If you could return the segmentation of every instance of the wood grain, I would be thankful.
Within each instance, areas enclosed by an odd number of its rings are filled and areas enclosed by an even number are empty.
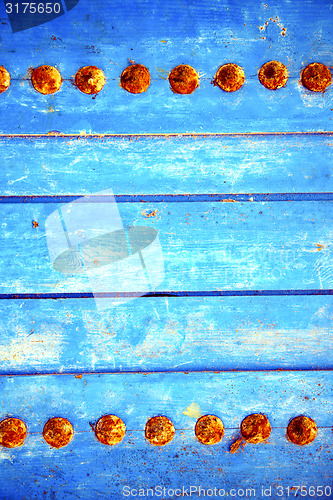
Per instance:
[[[0,329],[1,333],[0,360],[2,374],[31,373],[114,371],[225,370],[301,369],[333,368],[332,321],[332,297],[303,297],[281,296],[277,297],[206,297],[184,298],[142,298],[102,312],[96,310],[94,299],[0,301]]]
[[[110,188],[115,195],[132,194],[155,194],[202,193],[206,194],[219,193],[301,193],[332,192],[332,134],[253,135],[243,136],[238,134],[234,136],[174,136],[168,137],[136,136],[100,138],[96,137],[60,137],[52,136],[40,138],[27,137],[0,138],[0,148],[2,159],[0,174],[3,195],[48,195],[91,194]]]
[[[43,133],[55,130],[62,132],[110,133],[175,132],[223,132],[332,130],[331,87],[324,93],[313,93],[302,86],[300,80],[301,69],[310,62],[318,61],[329,66],[332,62],[330,48],[332,40],[330,1],[320,1],[320,8],[315,1],[294,1],[280,0],[271,5],[258,1],[245,6],[242,0],[215,1],[167,2],[155,0],[152,7],[150,0],[135,0],[126,6],[121,2],[80,0],[79,4],[64,16],[33,29],[33,36],[26,32],[12,33],[2,5],[2,63],[12,75],[12,85],[1,97],[2,109],[6,118],[0,125],[0,133]],[[61,90],[52,96],[41,96],[30,85],[28,69],[43,64],[56,65],[64,80]],[[200,86],[192,95],[179,95],[172,93],[167,77],[173,68],[181,63],[190,64],[199,72]],[[152,82],[147,92],[139,95],[129,94],[120,87],[120,75],[132,60],[149,68]],[[73,86],[73,81],[78,68],[94,64],[106,73],[106,85],[94,100]],[[238,92],[226,93],[211,83],[220,64],[234,62],[244,68],[246,80],[244,85]],[[260,84],[257,74],[261,66],[269,60],[279,60],[287,66],[289,77],[286,87],[273,91],[267,90]]]
[[[117,205],[124,226],[147,226],[157,230],[163,253],[165,277],[158,290],[200,290],[323,289],[332,289],[331,254],[331,202],[215,203],[161,203],[157,204],[123,203]],[[67,275],[54,270],[50,261],[45,233],[45,219],[58,207],[51,204],[39,205],[3,204],[0,206],[3,231],[2,246],[0,250],[0,272],[6,275],[0,286],[0,293],[92,292],[87,276],[83,274]],[[34,229],[32,221],[38,222],[39,226]],[[98,292],[105,290],[92,290]]]
[[[329,372],[266,373],[257,374],[241,373],[190,374],[106,375],[85,375],[80,379],[70,376],[24,377],[0,378],[2,393],[2,415],[16,414],[25,420],[29,433],[23,447],[11,450],[1,449],[1,457],[7,480],[0,485],[3,498],[10,497],[12,489],[16,484],[16,498],[23,499],[28,486],[30,498],[37,498],[47,491],[46,495],[89,498],[93,495],[117,499],[122,496],[123,487],[129,484],[132,488],[164,486],[171,488],[195,486],[227,488],[255,488],[259,498],[261,486],[330,485],[331,455],[332,395]],[[253,412],[262,412],[268,416],[273,430],[267,444],[245,446],[244,450],[232,455],[228,452],[230,445],[237,437],[242,418]],[[219,445],[209,447],[197,442],[194,431],[197,416],[192,417],[188,407],[197,402],[196,413],[219,415],[226,428],[225,436]],[[88,423],[95,422],[101,415],[110,412],[120,416],[126,425],[127,433],[121,444],[109,448],[98,442]],[[55,415],[68,418],[74,426],[74,438],[68,446],[60,450],[51,449],[42,439],[42,431],[45,420]],[[301,448],[288,442],[285,435],[289,419],[303,412],[314,418],[319,429],[317,439],[310,445]],[[164,414],[172,420],[177,431],[172,443],[162,448],[152,446],[144,439],[144,427],[147,419],[157,414]]]
[[[222,487],[231,498],[231,488],[255,488],[255,497],[263,498],[262,488],[272,487],[270,498],[280,498],[277,486],[332,486],[332,299],[332,287],[332,86],[323,93],[312,93],[300,83],[301,69],[315,60],[332,68],[332,6],[327,0],[279,0],[273,3],[252,2],[247,5],[241,0],[131,1],[82,0],[63,16],[41,26],[13,34],[1,1],[1,63],[11,74],[11,86],[0,96],[2,115],[0,123],[0,221],[2,233],[0,243],[0,419],[10,416],[22,418],[29,431],[23,447],[0,450],[0,496],[3,500],[124,498],[123,487]],[[101,312],[96,309],[87,278],[57,274],[49,259],[45,230],[46,217],[62,203],[107,189],[113,190],[124,225],[146,225],[158,230],[164,256],[165,279],[155,294]],[[242,418],[257,411],[268,415],[273,431],[266,445],[249,445],[232,456],[229,447],[237,439]],[[107,412],[121,417],[128,430],[121,444],[111,448],[98,442],[90,425]],[[43,425],[50,417],[67,417],[74,426],[74,438],[67,448],[51,449],[42,438]],[[316,420],[319,435],[311,445],[301,448],[287,441],[285,433],[289,420],[302,413]],[[170,417],[176,428],[175,438],[164,448],[153,447],[144,438],[145,421],[158,413]],[[57,66],[64,80],[59,92],[47,97],[37,93],[30,83],[31,69],[44,64]],[[200,75],[200,87],[191,95],[174,95],[167,80],[169,72],[180,63],[192,65]],[[217,414],[227,430],[220,444],[210,447],[199,444],[193,432],[200,414]],[[149,67],[152,85],[141,95],[131,95],[120,87],[120,74],[132,61]],[[105,72],[106,85],[96,97],[82,94],[73,83],[78,68],[94,64]],[[227,94],[211,83],[219,65],[237,63],[245,71],[245,84],[239,91]],[[290,75],[285,87],[271,92],[258,81],[259,68],[270,59],[284,63]],[[55,300],[57,292],[77,295]],[[309,489],[302,498],[314,498]],[[166,491],[161,498],[175,498]],[[46,300],[35,300],[38,292]],[[333,497],[331,488],[324,498]]]

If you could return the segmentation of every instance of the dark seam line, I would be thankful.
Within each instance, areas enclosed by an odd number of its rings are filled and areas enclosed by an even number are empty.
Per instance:
[[[294,290],[231,290],[193,291],[155,291],[146,293],[141,295],[141,292],[98,292],[54,293],[4,293],[0,294],[0,299],[5,300],[10,300],[15,299],[19,300],[32,299],[69,299],[112,298],[129,298],[133,297],[142,298],[169,297],[203,297],[226,296],[224,297],[233,296],[299,296],[322,295],[333,295],[333,289],[308,289],[302,290],[296,289]]]
[[[212,132],[190,132],[140,133],[134,133],[130,134],[122,133],[87,133],[83,134],[77,133],[62,133],[59,131],[51,131],[47,133],[23,134],[0,134],[0,141],[2,138],[15,139],[37,139],[41,138],[54,139],[60,138],[87,139],[102,139],[106,138],[119,139],[134,139],[157,138],[166,138],[164,139],[181,137],[206,138],[214,137],[218,138],[229,137],[247,137],[302,136],[329,136],[333,135],[332,131],[323,131],[289,131],[285,132],[281,131],[273,132],[264,132],[260,131],[250,132],[222,132],[218,133]]]
[[[155,375],[177,375],[181,374],[186,375],[198,374],[219,375],[234,373],[246,374],[251,373],[265,374],[269,375],[272,373],[284,373],[288,372],[292,373],[303,372],[324,372],[331,373],[333,368],[329,368],[280,368],[244,369],[217,369],[177,370],[173,369],[167,370],[151,370],[133,371],[129,370],[107,371],[95,371],[89,372],[82,371],[70,372],[54,372],[8,373],[0,373],[0,378],[9,377],[17,377],[62,376],[71,376],[80,375],[79,381],[84,376],[97,375],[95,376],[117,375],[121,376],[126,375],[140,376]]]
[[[32,204],[45,203],[67,203],[71,202],[92,203],[156,203],[219,202],[275,202],[298,201],[333,201],[333,192],[317,193],[255,193],[241,194],[223,193],[201,194],[140,194],[126,195],[122,194],[116,195],[86,195],[82,194],[72,195],[10,195],[0,196],[0,203],[5,204],[34,203]]]

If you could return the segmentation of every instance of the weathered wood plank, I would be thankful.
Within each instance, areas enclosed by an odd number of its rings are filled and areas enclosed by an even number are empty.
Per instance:
[[[332,499],[331,466],[331,428],[321,428],[313,444],[303,448],[294,446],[287,442],[282,429],[273,429],[268,445],[247,445],[243,451],[231,456],[228,451],[229,445],[235,438],[236,430],[226,430],[224,440],[217,446],[205,447],[196,441],[192,430],[179,431],[176,439],[163,449],[150,447],[145,443],[142,431],[131,431],[114,450],[97,442],[91,431],[78,433],[68,448],[60,450],[51,449],[43,442],[40,433],[28,435],[26,446],[14,451],[1,450],[2,466],[6,479],[0,483],[0,492],[3,500],[12,500],[14,491],[16,500],[61,498],[65,500],[76,498],[91,500],[92,497],[116,500],[127,497],[121,493],[136,489],[130,498],[138,499],[139,488],[144,489],[146,496],[152,498],[152,492],[147,493],[146,489],[161,486],[162,490],[156,489],[156,498],[178,498],[174,496],[163,496],[163,490],[183,488],[188,492],[192,485],[192,498],[198,499],[199,485],[211,495],[210,489],[225,490],[225,496],[233,489],[232,494],[235,498],[245,497],[244,490],[248,489],[247,497],[262,498],[262,486],[272,499],[283,490],[277,486],[284,486],[282,498],[287,498],[289,485],[289,496],[293,496],[296,491],[293,487],[302,486],[312,493],[310,487],[327,486],[326,493],[321,498]],[[302,498],[312,498],[304,488]]]
[[[332,289],[331,254],[331,202],[319,202],[228,203],[160,203],[156,205],[136,203],[125,203],[117,204],[124,227],[135,225],[151,227],[157,230],[164,258],[165,278],[157,290],[203,290],[328,289]],[[45,219],[57,208],[52,204],[39,205],[1,204],[3,234],[0,251],[0,273],[6,277],[1,283],[0,293],[92,292],[88,278],[85,274],[63,274],[53,269],[49,258],[45,229]],[[130,275],[123,290],[110,291],[131,291],[132,283]],[[33,221],[37,221],[40,227],[33,227]],[[96,292],[109,290],[92,290]]]
[[[0,362],[2,374],[107,371],[229,370],[252,369],[298,369],[333,368],[332,319],[332,297],[284,297],[206,297],[184,298],[142,298],[112,309],[96,311],[94,299],[58,300],[0,301]]]
[[[90,194],[111,188],[116,195],[128,194],[229,193],[301,193],[332,192],[332,140],[332,135],[304,135],[212,136],[184,137],[153,137],[79,138],[54,137],[34,138],[0,138],[0,147],[2,162],[0,173],[1,195],[47,195]]]
[[[261,494],[261,486],[272,487],[276,497],[276,486],[331,486],[331,460],[332,402],[331,373],[295,372],[291,373],[214,373],[126,375],[85,375],[80,380],[73,376],[1,377],[1,416],[14,415],[23,419],[28,427],[29,434],[22,448],[0,450],[0,460],[7,479],[0,486],[2,498],[11,498],[14,487],[16,499],[30,498],[74,498],[104,497],[118,499],[122,497],[123,486],[128,485],[132,488],[163,486],[170,488],[196,486],[207,488],[257,488],[257,499]],[[234,455],[229,454],[229,446],[236,439],[242,418],[253,412],[261,412],[267,415],[272,425],[272,433],[266,445],[249,445]],[[113,447],[102,445],[96,439],[89,425],[105,413],[112,413],[122,417],[127,427],[127,433],[122,443]],[[75,433],[73,441],[65,448],[59,450],[51,449],[43,440],[41,433],[46,420],[54,415],[67,417],[74,425]],[[163,413],[173,421],[176,431],[173,441],[162,449],[152,446],[144,439],[144,426],[149,417]],[[319,429],[316,440],[310,445],[301,448],[287,441],[285,434],[289,420],[299,414],[306,414],[315,420]],[[227,430],[221,444],[209,447],[199,443],[194,434],[194,427],[199,414],[218,414]],[[187,408],[196,402],[196,415]]]
[[[308,62],[319,61],[328,65],[332,64],[330,48],[332,44],[332,12],[330,1],[294,1],[280,0],[271,5],[258,1],[245,6],[243,1],[196,1],[184,4],[177,1],[166,2],[156,0],[153,7],[148,0],[136,0],[125,6],[122,2],[80,0],[79,4],[64,16],[33,29],[33,36],[27,31],[12,33],[1,3],[2,33],[1,60],[12,75],[12,85],[1,97],[1,105],[6,120],[1,120],[0,129],[1,133],[44,133],[50,131],[100,133],[187,132],[332,130],[331,88],[325,94],[309,92],[300,83],[300,71]],[[65,80],[59,92],[51,96],[43,96],[34,91],[29,81],[28,69],[43,64],[56,64]],[[152,80],[151,86],[145,94],[131,95],[119,87],[119,76],[130,60],[143,64],[150,69]],[[182,62],[193,65],[201,76],[200,87],[191,96],[173,94],[166,79],[171,69]],[[95,100],[77,91],[71,80],[79,68],[90,64],[98,66],[106,72],[107,83]],[[210,84],[219,66],[227,62],[234,62],[243,67],[246,75],[245,85],[237,92],[228,94]],[[266,89],[258,82],[257,73],[262,64],[272,59],[280,60],[287,66],[290,76],[286,87],[273,92]]]

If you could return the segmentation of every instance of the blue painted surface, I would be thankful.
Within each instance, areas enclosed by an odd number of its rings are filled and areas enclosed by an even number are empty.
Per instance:
[[[0,365],[2,374],[60,372],[149,371],[213,370],[316,369],[333,368],[332,321],[332,298],[319,296],[240,297],[236,297],[142,298],[103,312],[97,311],[93,299],[41,300],[10,300],[0,302]]]
[[[165,278],[156,291],[237,290],[333,289],[331,258],[332,225],[331,202],[308,202],[216,203],[160,203],[156,204],[122,203],[117,206],[124,226],[146,226],[158,230],[164,260]],[[0,251],[0,272],[7,274],[0,286],[0,293],[91,293],[91,289],[87,274],[65,275],[53,269],[49,255],[45,233],[45,219],[58,207],[50,204],[23,204],[2,204],[0,208],[3,231],[2,247]],[[33,228],[32,221],[38,221],[39,227]],[[18,267],[21,273],[17,277]],[[93,290],[100,293],[105,290]]]
[[[241,0],[187,1],[135,0],[131,3],[82,0],[66,15],[30,30],[13,34],[1,2],[0,9],[1,64],[11,73],[12,85],[0,97],[1,118],[0,221],[0,299],[0,419],[10,415],[22,418],[28,425],[26,444],[13,450],[0,448],[0,500],[93,498],[121,499],[123,486],[209,487],[230,488],[256,488],[256,498],[263,498],[261,487],[272,488],[271,498],[289,498],[294,493],[276,486],[332,486],[332,276],[332,85],[324,94],[307,91],[300,83],[300,69],[315,60],[332,67],[333,10],[329,1],[306,0],[245,3]],[[166,279],[153,294],[101,312],[97,310],[86,280],[73,275],[66,278],[53,270],[49,259],[44,223],[57,204],[106,189],[113,190],[125,225],[145,225],[158,229],[165,261]],[[248,445],[234,456],[228,452],[244,416],[256,411],[266,413],[272,424],[272,433],[266,445]],[[193,402],[200,406],[196,413],[220,415],[227,431],[220,445],[210,447],[199,444],[193,432],[197,417],[184,414]],[[105,413],[115,413],[125,421],[128,431],[123,442],[115,447],[101,446],[88,425]],[[59,451],[50,448],[42,439],[43,424],[52,416],[68,417],[76,429],[72,443]],[[42,64],[55,64],[65,80],[59,92],[51,96],[39,95],[30,85],[29,69]],[[143,432],[147,418],[160,413],[170,416],[176,426],[176,438],[164,448],[149,446]],[[153,80],[146,94],[130,95],[120,88],[119,76],[130,60],[147,65]],[[172,94],[167,79],[169,71],[181,62],[193,65],[200,74],[200,87],[190,96]],[[318,425],[318,436],[310,446],[300,447],[288,443],[285,434],[289,419],[301,413],[312,417]],[[72,86],[77,69],[92,63],[105,71],[107,83],[95,100]],[[246,80],[242,90],[230,95],[210,84],[219,65],[233,61],[244,68]],[[286,87],[272,93],[260,84],[256,75],[262,64],[274,58],[286,64],[290,75]],[[176,498],[166,491],[160,498]],[[314,498],[308,488],[303,498]],[[321,498],[333,498],[331,491]]]
[[[12,498],[12,488],[15,483],[15,498],[104,498],[121,499],[124,486],[148,488],[160,485],[170,488],[196,486],[206,488],[256,488],[256,498],[261,498],[261,486],[272,486],[274,494],[278,485],[318,485],[331,486],[332,398],[331,373],[324,372],[268,373],[235,373],[98,375],[84,375],[81,380],[71,376],[24,377],[0,378],[2,393],[2,415],[15,414],[25,421],[30,432],[23,447],[14,450],[2,449],[1,453],[6,481],[1,483],[2,498]],[[245,446],[244,450],[233,455],[229,454],[229,447],[239,435],[239,426],[243,418],[251,412],[264,412],[272,424],[272,433],[267,444]],[[206,446],[199,443],[194,434],[196,419],[184,414],[195,401],[198,414],[217,414],[226,428],[224,439],[217,446]],[[122,417],[128,431],[122,443],[113,447],[102,445],[96,440],[89,424],[105,413],[112,413]],[[41,433],[45,421],[53,415],[66,416],[73,422],[75,432],[74,439],[65,449],[53,450],[43,441]],[[317,438],[312,444],[302,448],[287,441],[285,434],[288,420],[301,413],[314,417],[319,428]],[[154,447],[145,440],[144,429],[147,419],[158,414],[164,414],[173,421],[176,431],[173,441],[164,447]],[[193,494],[193,498],[199,498],[199,494]],[[173,496],[163,495],[165,499]]]
[[[233,137],[225,136],[124,137],[114,138],[82,137],[71,138],[50,136],[41,138],[0,138],[3,167],[0,171],[0,179],[3,195],[55,195],[90,194],[111,188],[115,195],[197,194],[282,193],[333,193],[332,174],[332,154],[333,134],[264,135],[246,136],[237,134]]]
[[[72,133],[90,133],[199,132],[302,131],[332,130],[332,88],[324,94],[307,91],[299,82],[301,69],[310,62],[318,61],[331,66],[332,22],[332,10],[330,1],[296,1],[280,0],[271,4],[257,1],[247,5],[241,0],[232,0],[172,2],[136,0],[131,3],[81,0],[77,6],[64,16],[31,30],[12,34],[2,6],[1,45],[1,62],[11,74],[13,81],[9,90],[1,96],[1,104],[7,120],[0,123],[1,133],[43,133],[55,130]],[[34,91],[29,81],[28,69],[43,64],[56,65],[65,80],[59,92],[51,96],[43,96]],[[105,71],[107,83],[95,100],[73,88],[72,79],[79,68],[91,64],[96,65]],[[184,62],[195,67],[201,77],[200,86],[191,96],[173,94],[166,79],[172,68]],[[124,68],[130,64],[129,60],[144,64],[151,72],[152,82],[147,92],[140,95],[132,95],[120,88],[119,78]],[[246,79],[244,86],[237,92],[228,94],[210,84],[220,65],[228,62],[235,62],[244,68]],[[257,74],[262,64],[272,59],[280,60],[287,66],[290,77],[285,88],[273,92],[266,89],[259,83]]]

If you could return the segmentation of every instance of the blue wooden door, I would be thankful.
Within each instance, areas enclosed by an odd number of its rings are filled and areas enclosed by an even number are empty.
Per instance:
[[[1,410],[0,421],[1,499],[95,499],[204,497],[225,498],[333,498],[332,449],[332,139],[333,108],[331,79],[333,10],[329,0],[259,2],[188,0],[115,2],[81,0],[32,4],[3,2],[0,6],[1,46],[0,74],[1,228],[0,252]],[[251,414],[266,415],[272,430],[262,443],[247,442],[241,432],[242,421]],[[200,83],[190,95],[172,91],[169,75],[179,64],[193,67]],[[313,419],[318,432],[310,444],[294,445],[287,430],[289,422],[300,415]],[[218,417],[225,427],[221,441],[205,445],[199,438],[197,422],[204,415]],[[275,90],[264,87],[257,75],[269,60],[283,63],[289,77]],[[47,442],[46,423],[53,418],[66,418],[72,427],[66,446],[57,447]],[[245,79],[235,92],[224,91],[218,84],[218,68],[230,63],[242,69]],[[151,78],[143,92],[133,93],[124,89],[124,70],[142,64]],[[162,446],[150,443],[147,422],[156,415],[170,419],[170,442]],[[107,414],[121,418],[117,444],[105,444],[98,439],[98,420]],[[77,71],[90,65],[101,70],[100,88],[91,93],[80,92]],[[45,65],[53,67],[52,94],[36,89],[37,69]],[[321,90],[307,88],[304,70],[315,62],[327,72],[315,79]]]

